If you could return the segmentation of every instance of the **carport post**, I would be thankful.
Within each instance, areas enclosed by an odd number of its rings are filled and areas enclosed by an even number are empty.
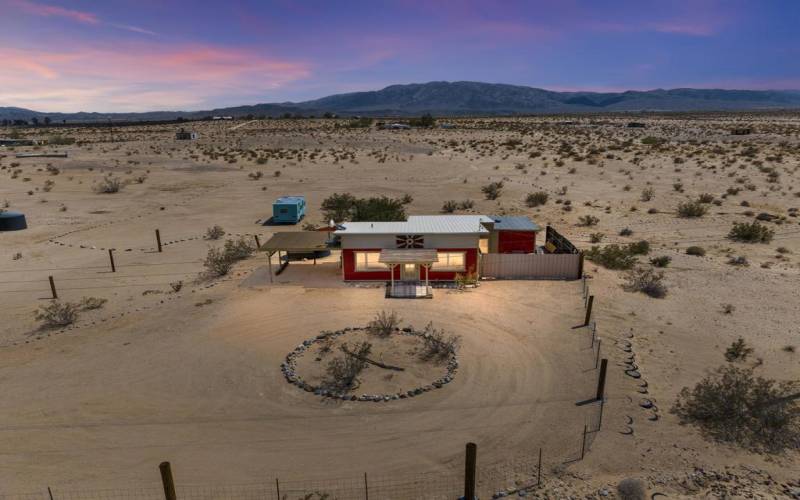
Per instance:
[[[165,461],[159,465],[165,497],[166,500],[177,500],[173,477],[172,475],[170,463]]]
[[[464,496],[465,500],[475,500],[476,473],[476,465],[477,447],[475,443],[467,443],[466,448],[465,471],[465,491]]]
[[[273,281],[273,277],[271,259],[273,253],[272,251],[268,251],[267,253],[268,257],[268,270],[270,279],[270,283],[274,282]]]

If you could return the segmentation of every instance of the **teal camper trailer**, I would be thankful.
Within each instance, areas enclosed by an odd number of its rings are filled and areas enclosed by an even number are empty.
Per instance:
[[[273,215],[272,222],[278,224],[296,224],[305,216],[306,202],[304,196],[285,196],[277,199],[273,204]]]

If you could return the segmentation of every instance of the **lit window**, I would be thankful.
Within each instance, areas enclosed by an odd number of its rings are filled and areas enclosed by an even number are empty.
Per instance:
[[[387,268],[385,264],[379,263],[380,252],[355,252],[356,271],[387,271]]]
[[[465,252],[438,252],[438,262],[434,262],[432,265],[432,270],[443,271],[465,271],[465,264],[466,256]]]

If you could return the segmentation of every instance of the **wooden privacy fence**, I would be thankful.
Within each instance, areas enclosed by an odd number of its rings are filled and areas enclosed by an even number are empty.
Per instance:
[[[507,279],[579,279],[582,273],[582,265],[583,255],[579,253],[569,254],[484,254],[481,258],[481,276],[486,278]]]

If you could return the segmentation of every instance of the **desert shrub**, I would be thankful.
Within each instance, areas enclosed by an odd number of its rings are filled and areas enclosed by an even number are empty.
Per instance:
[[[79,305],[72,303],[55,300],[44,306],[40,306],[35,315],[36,320],[42,322],[44,327],[51,328],[66,326],[74,323],[77,319],[79,315]]]
[[[180,281],[172,282],[171,281],[170,286],[173,291],[173,292],[177,293],[178,292],[182,289],[183,285],[184,284],[182,280],[178,280]]]
[[[454,354],[460,345],[462,338],[458,335],[452,334],[448,335],[443,329],[438,329],[434,328],[432,323],[428,323],[422,335],[423,345],[419,355],[426,360],[442,360]]]
[[[596,225],[599,221],[598,217],[591,215],[585,215],[579,217],[578,222],[579,225],[588,227]]]
[[[727,263],[731,265],[740,266],[747,266],[750,264],[749,263],[748,259],[744,256],[732,256],[728,259]]]
[[[628,291],[641,292],[653,298],[662,298],[666,296],[667,292],[667,287],[664,281],[664,273],[651,267],[638,267],[628,271],[626,275],[626,282],[623,287]]]
[[[668,266],[672,259],[670,256],[661,256],[655,257],[650,259],[650,263],[655,267],[664,268]]]
[[[731,365],[723,365],[704,378],[691,389],[683,387],[672,410],[680,419],[681,423],[697,425],[706,436],[719,441],[733,443],[756,452],[776,452],[800,446],[800,405],[797,398],[790,397],[800,386],[797,381],[783,382],[754,376],[752,369],[742,368]]]
[[[708,193],[701,193],[698,198],[698,202],[708,204],[713,202],[715,197],[712,194]]]
[[[357,377],[367,364],[365,360],[369,355],[373,345],[366,341],[356,344],[353,348],[349,348],[347,344],[343,344],[340,348],[343,352],[343,356],[332,359],[328,364],[326,370],[327,378],[322,384],[330,389],[339,390],[349,390],[357,387]]]
[[[727,362],[732,362],[745,361],[749,355],[753,352],[752,348],[748,346],[742,337],[740,337],[730,345],[726,350],[724,356]]]
[[[640,240],[640,241],[629,244],[627,248],[629,252],[633,255],[647,255],[650,250],[650,243],[646,240]]]
[[[248,258],[255,251],[254,247],[249,240],[244,237],[239,237],[238,239],[232,240],[226,240],[224,247],[224,251],[227,257],[234,262]]]
[[[500,197],[504,183],[501,181],[497,182],[493,182],[489,184],[482,186],[481,190],[487,200],[495,200]]]
[[[103,177],[102,180],[95,184],[93,188],[96,193],[101,194],[111,194],[119,192],[124,186],[124,184],[122,180],[116,177],[110,176]]]
[[[600,243],[604,237],[604,234],[600,232],[590,233],[590,242],[593,243]]]
[[[621,500],[646,500],[646,489],[645,485],[641,480],[628,478],[621,480],[617,487],[617,491],[618,495]]]
[[[525,202],[527,206],[532,208],[540,206],[545,204],[548,200],[549,195],[544,191],[537,191],[539,192],[529,193],[526,197]]]
[[[706,251],[703,247],[697,246],[691,246],[686,249],[686,253],[687,255],[698,256],[705,256],[706,252]]]
[[[704,204],[698,201],[687,201],[679,204],[677,208],[677,213],[680,217],[689,218],[697,218],[701,217],[707,213],[708,207]]]
[[[387,313],[386,311],[381,311],[376,314],[375,318],[368,323],[367,328],[369,333],[383,337],[385,337],[391,334],[399,327],[401,319],[396,312]]]
[[[738,241],[750,243],[769,243],[774,236],[774,230],[771,229],[761,224],[757,220],[750,223],[742,223],[734,222],[733,226],[728,235],[728,238]]]
[[[734,305],[729,303],[727,304],[723,304],[722,306],[722,310],[724,314],[732,314],[735,310],[736,309]]]
[[[631,254],[627,246],[621,246],[616,244],[612,244],[602,248],[594,245],[586,254],[586,258],[593,262],[598,264],[608,269],[617,270],[623,270],[632,268],[636,264],[636,259],[635,255]]]
[[[444,203],[442,207],[442,212],[448,213],[452,213],[456,211],[458,208],[458,203],[454,200],[449,200],[445,202]]]
[[[633,234],[633,230],[627,227],[620,230],[619,235],[622,236],[630,236]]]
[[[233,264],[233,262],[228,259],[223,250],[216,248],[210,248],[204,261],[204,265],[208,274],[212,276],[223,276],[228,274]]]
[[[650,201],[654,198],[655,194],[655,190],[651,187],[646,187],[648,188],[643,189],[640,197],[641,201],[645,202]]]
[[[464,200],[459,203],[459,208],[463,210],[468,210],[474,208],[474,204],[475,204],[473,200],[467,199],[468,200]]]
[[[81,309],[86,310],[92,310],[99,309],[103,307],[108,300],[104,298],[92,297],[83,297],[79,305]]]
[[[255,172],[251,172],[248,174],[248,178],[252,180],[258,180],[262,178],[263,176],[263,172],[261,171],[253,171]]]
[[[225,235],[225,231],[222,227],[218,225],[214,225],[213,227],[208,228],[205,235],[205,239],[210,240],[217,240],[221,238],[221,237]]]
[[[665,139],[652,136],[648,136],[641,139],[641,143],[646,145],[657,146],[664,144],[666,141]]]
[[[332,219],[337,222],[345,221],[350,219],[351,213],[357,199],[352,195],[348,193],[338,194],[340,193],[334,193],[323,200],[321,207],[325,220],[327,221]]]
[[[477,273],[473,272],[467,272],[466,274],[458,273],[455,275],[454,280],[458,290],[462,290],[469,285],[476,285],[478,282],[478,277]]]

